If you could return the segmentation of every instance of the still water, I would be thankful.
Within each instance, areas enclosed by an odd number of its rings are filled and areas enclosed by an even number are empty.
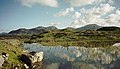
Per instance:
[[[44,57],[43,62],[44,68],[42,69],[120,69],[120,47],[116,47],[104,48],[89,48],[81,47],[71,46],[67,47],[59,46],[44,46],[40,44],[34,43],[32,44],[25,44],[23,45],[25,50],[28,50],[30,52],[34,51],[37,52],[42,52],[40,51],[44,52]]]

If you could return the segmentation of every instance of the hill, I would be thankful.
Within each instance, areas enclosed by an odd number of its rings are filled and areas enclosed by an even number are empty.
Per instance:
[[[32,34],[39,34],[47,32],[50,30],[56,30],[57,28],[53,26],[46,27],[40,26],[35,28],[29,29],[28,29],[23,28],[15,30],[9,32],[8,34],[12,35],[16,35],[21,34],[21,35]]]
[[[98,31],[120,31],[120,28],[119,27],[115,27],[113,26],[111,27],[103,27],[99,29],[96,30]]]
[[[102,27],[96,24],[90,24],[76,29],[77,30],[96,30]]]

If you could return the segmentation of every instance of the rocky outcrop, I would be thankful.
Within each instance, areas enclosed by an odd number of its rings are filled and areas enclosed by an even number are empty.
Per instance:
[[[21,55],[20,60],[25,63],[25,67],[27,67],[27,66],[31,69],[33,68],[34,63],[41,62],[43,58],[43,52],[29,52],[31,53],[23,54]]]

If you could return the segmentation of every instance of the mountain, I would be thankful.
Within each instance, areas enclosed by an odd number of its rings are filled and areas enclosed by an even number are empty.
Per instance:
[[[58,29],[54,26],[50,26],[45,28],[48,30],[54,30]]]
[[[7,35],[7,33],[3,32],[1,34],[0,32],[0,36],[3,35]]]
[[[14,35],[23,34],[21,35],[26,34],[39,34],[47,32],[50,30],[56,30],[57,28],[53,26],[46,27],[40,26],[35,28],[29,29],[22,28],[20,29],[14,30],[9,32],[8,34]]]
[[[103,27],[96,30],[98,31],[120,31],[120,27],[116,27],[112,26],[110,27]]]
[[[76,29],[77,30],[96,30],[102,27],[96,24],[90,24]]]

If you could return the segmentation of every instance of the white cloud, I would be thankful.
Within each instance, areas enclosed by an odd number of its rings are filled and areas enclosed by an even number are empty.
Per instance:
[[[65,2],[70,4],[71,6],[75,7],[84,6],[90,4],[98,4],[96,5],[103,3],[105,3],[114,4],[114,0],[64,0]]]
[[[47,6],[53,7],[57,7],[58,5],[58,4],[57,0],[19,0],[22,4],[23,5],[29,7],[31,7],[36,4]]]
[[[95,3],[98,4],[105,3],[114,4],[114,0],[95,0],[94,4]]]
[[[116,8],[112,6],[109,5],[111,4],[102,4],[98,7],[94,7],[90,9],[86,9],[82,8],[81,10],[81,14],[82,13],[86,15],[104,15],[114,10]]]
[[[72,22],[71,26],[76,27],[78,27],[89,24],[92,24],[105,25],[110,23],[107,23],[105,18],[101,18],[104,17],[105,17],[109,14],[111,13],[109,12],[113,12],[115,9],[115,7],[114,7],[107,3],[108,4],[100,4],[100,6],[91,8],[89,9],[82,8],[79,13],[78,11],[77,14],[73,15],[75,20]],[[120,18],[120,16],[117,15],[116,17],[114,14],[114,18],[112,15],[113,18],[110,19],[117,19],[115,20],[118,21],[119,21],[118,18]],[[118,11],[116,11],[116,14],[120,14],[120,12]],[[79,18],[77,17],[74,16],[79,16]],[[108,22],[109,20],[109,19],[107,20]],[[81,14],[80,16],[78,15]]]
[[[76,28],[80,27],[84,25],[85,25],[86,21],[85,23],[84,19],[80,18],[82,19],[75,19],[70,25],[71,27]]]
[[[72,7],[70,8],[66,8],[66,9],[55,14],[53,15],[56,17],[62,17],[68,15],[69,13],[74,11],[74,8]]]
[[[120,25],[120,10],[117,10],[114,14],[110,14],[105,20],[106,23],[113,25]]]
[[[101,4],[100,7],[99,11],[100,11],[102,15],[102,13],[105,14],[107,13],[110,12],[116,8],[112,6],[109,5],[111,4]]]
[[[114,0],[108,0],[109,5],[110,4],[114,4]]]
[[[120,16],[120,10],[118,10],[117,9],[116,14]]]
[[[84,5],[93,3],[95,0],[64,0],[72,6],[76,7]]]
[[[79,12],[75,12],[75,15],[72,17],[76,19],[80,17],[81,15],[81,13]]]
[[[40,5],[48,6],[53,7],[58,7],[58,1],[56,0],[18,0],[16,1],[20,1],[22,5],[29,7],[33,7],[32,6],[37,4]],[[100,3],[98,4],[102,3],[106,3],[113,4],[114,2],[114,0],[64,0],[65,2],[70,4],[72,7],[76,7],[90,4],[97,4]]]

